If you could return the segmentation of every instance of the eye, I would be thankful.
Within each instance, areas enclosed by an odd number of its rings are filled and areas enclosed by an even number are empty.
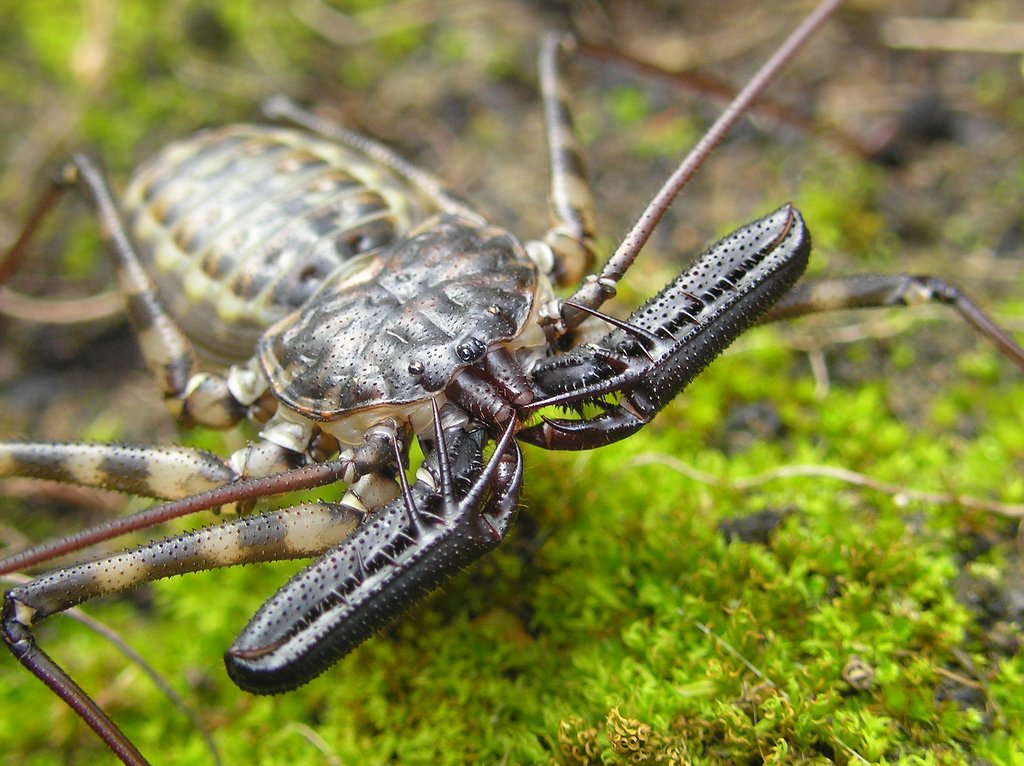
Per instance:
[[[456,355],[463,361],[467,363],[471,363],[479,360],[486,353],[486,347],[482,341],[474,337],[470,337],[456,347]]]

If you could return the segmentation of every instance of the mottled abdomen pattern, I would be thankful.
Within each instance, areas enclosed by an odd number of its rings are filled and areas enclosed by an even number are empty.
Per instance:
[[[171,145],[137,171],[124,195],[124,207],[130,231],[142,260],[147,263],[163,302],[205,358],[224,365],[249,359],[263,330],[299,306],[338,268],[350,271],[361,268],[363,257],[398,239],[429,210],[411,189],[383,167],[355,151],[297,130],[253,125],[236,125],[202,132]]]

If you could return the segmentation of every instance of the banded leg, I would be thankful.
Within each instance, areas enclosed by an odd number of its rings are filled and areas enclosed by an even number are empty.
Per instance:
[[[349,587],[347,606],[361,607],[363,612],[332,609],[331,620],[338,633],[323,637],[308,626],[299,631],[307,651],[297,661],[299,666],[284,669],[287,689],[298,685],[338,658],[338,640],[349,650],[441,579],[496,545],[507,530],[514,511],[522,476],[521,454],[512,440],[511,426],[504,434],[487,465],[480,467],[485,434],[453,433],[454,464],[450,464],[443,434],[438,434],[433,448],[427,450],[430,476],[422,478],[379,513],[380,522],[363,526],[374,531],[346,549],[345,542],[363,519],[362,514],[342,505],[307,504],[232,521],[47,574],[7,592],[2,613],[4,640],[17,659],[75,710],[125,764],[143,766],[147,760],[108,716],[36,643],[32,628],[44,618],[100,595],[114,593],[163,577],[236,564],[317,556],[341,543],[334,553],[348,550],[347,566],[354,581],[341,583]],[[259,620],[257,616],[225,657],[233,678],[245,663],[258,665],[289,653],[280,646],[245,647],[243,640]],[[320,649],[310,638],[327,642]]]
[[[119,536],[203,510],[218,508],[248,509],[262,497],[343,482],[349,485],[341,503],[364,516],[387,504],[399,494],[394,474],[404,462],[405,435],[384,423],[369,430],[365,443],[345,451],[334,460],[307,464],[253,477],[235,472],[230,465],[211,453],[182,447],[133,447],[121,445],[0,443],[0,476],[20,476],[58,481],[171,500],[166,503],[10,554],[0,559],[0,574],[17,571]]]
[[[16,476],[57,481],[81,486],[108,489],[150,498],[170,500],[186,497],[230,482],[237,478],[235,471],[221,458],[203,450],[180,447],[152,447],[96,444],[7,442],[0,444],[0,476]]]
[[[341,481],[347,467],[342,461],[331,461],[320,464],[308,465],[269,476],[237,480],[181,499],[169,501],[123,517],[118,517],[61,538],[55,538],[0,559],[0,574],[10,573],[53,560],[57,557],[83,550],[92,545],[200,511],[238,504],[248,507],[258,498],[300,490],[318,488]]]
[[[405,462],[404,451],[408,436],[388,420],[368,430],[364,443],[345,450],[332,461],[327,454],[308,455],[310,462],[301,464],[302,454],[290,452],[300,463],[279,468],[263,453],[278,454],[282,448],[270,442],[257,441],[225,461],[206,451],[182,447],[159,447],[69,443],[0,442],[0,476],[21,476],[111,490],[171,501],[130,515],[114,519],[0,558],[0,574],[12,572],[82,550],[88,546],[202,510],[218,508],[250,509],[258,499],[266,496],[342,482],[349,485],[341,503],[365,516],[398,496],[397,467]],[[253,461],[253,454],[264,456]]]
[[[848,309],[892,307],[911,307],[931,302],[950,306],[981,335],[989,340],[1008,358],[1024,370],[1024,349],[985,312],[955,286],[934,276],[897,274],[891,275],[875,275],[871,274],[820,280],[809,280],[798,284],[761,318],[761,323],[795,318],[814,313]]]
[[[304,504],[287,509],[239,519],[133,549],[122,554],[59,570],[12,589],[6,594],[3,606],[3,630],[5,643],[19,661],[65,701],[102,738],[124,763],[137,766],[147,763],[141,753],[79,685],[36,644],[32,628],[38,621],[95,597],[120,592],[136,585],[174,575],[237,564],[308,557],[320,554],[351,534],[363,516],[341,505]]]
[[[568,88],[559,73],[558,62],[559,51],[573,44],[571,38],[550,32],[544,37],[539,62],[539,75],[551,174],[550,207],[554,222],[543,239],[554,254],[553,276],[557,284],[564,286],[577,283],[594,266],[596,251],[593,202],[586,176],[582,154],[575,135]]]
[[[200,372],[195,352],[182,331],[160,303],[153,284],[138,258],[122,222],[118,206],[99,168],[85,156],[77,153],[54,181],[30,215],[22,231],[4,260],[1,276],[6,276],[23,256],[42,222],[68,188],[75,186],[83,189],[96,210],[102,237],[113,259],[119,287],[125,301],[127,314],[148,368],[160,386],[171,413],[184,425],[199,424],[217,428],[228,428],[245,416],[245,409],[230,392],[224,378]]]

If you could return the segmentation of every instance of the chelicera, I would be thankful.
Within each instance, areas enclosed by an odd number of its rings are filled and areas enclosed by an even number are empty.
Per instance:
[[[173,144],[139,170],[118,202],[92,160],[76,155],[39,204],[11,251],[11,262],[26,252],[38,225],[66,188],[78,186],[95,205],[144,358],[174,415],[184,424],[227,429],[245,418],[259,425],[259,438],[227,460],[193,449],[9,442],[0,445],[0,473],[112,488],[168,501],[149,511],[8,557],[0,571],[10,572],[191,510],[251,502],[266,494],[342,481],[349,486],[340,504],[305,504],[228,520],[210,527],[55,571],[7,591],[3,609],[4,640],[17,659],[72,706],[126,764],[146,763],[141,753],[89,696],[37,646],[32,629],[41,619],[85,601],[164,576],[246,562],[312,557],[316,560],[263,605],[225,655],[228,673],[241,688],[260,694],[291,690],[322,672],[421,596],[501,542],[513,518],[524,473],[519,441],[550,449],[589,449],[625,438],[641,428],[750,324],[838,308],[903,305],[934,301],[950,304],[1023,369],[1024,350],[954,287],[933,277],[875,275],[797,285],[810,252],[810,238],[799,212],[788,204],[727,236],[624,321],[601,311],[674,195],[737,116],[838,2],[829,0],[801,25],[654,198],[633,230],[596,275],[591,207],[557,65],[561,39],[546,37],[541,54],[541,86],[551,160],[553,225],[541,239],[521,243],[447,190],[433,175],[408,164],[378,143],[330,124],[280,98],[268,102],[267,113],[296,127],[234,126],[207,131]],[[412,484],[404,471],[414,439],[426,455]],[[576,291],[561,300],[554,287],[573,285]],[[540,413],[551,406],[569,411],[564,416]]]

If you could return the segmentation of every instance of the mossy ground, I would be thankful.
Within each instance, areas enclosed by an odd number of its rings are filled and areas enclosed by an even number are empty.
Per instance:
[[[951,497],[1024,505],[1024,386],[1021,375],[942,311],[833,318],[750,332],[641,434],[615,447],[582,454],[529,453],[524,509],[507,544],[316,681],[292,694],[262,699],[238,692],[224,675],[219,656],[254,610],[299,564],[232,569],[157,583],[129,599],[90,607],[171,681],[212,731],[227,763],[381,763],[1024,763],[1024,656],[1020,650],[1022,571],[1014,520]],[[577,28],[590,41],[608,36],[651,57],[692,57],[738,81],[797,18],[767,17],[757,4],[737,3],[724,21],[720,4],[688,3],[685,13],[627,3],[561,5],[558,17],[524,4],[418,6],[428,18],[408,25],[411,5],[383,14],[368,2],[348,44],[324,41],[327,20],[302,22],[316,4],[71,2],[36,4],[0,0],[1,241],[9,241],[47,167],[74,148],[93,147],[120,186],[133,164],[170,139],[202,125],[256,118],[259,99],[278,91],[321,104],[439,173],[524,237],[543,231],[546,179],[532,69],[536,40],[546,26]],[[820,105],[825,119],[863,137],[898,119],[901,105],[941,92],[949,135],[939,142],[906,133],[899,168],[885,168],[787,126],[742,127],[684,195],[622,295],[626,306],[667,280],[687,253],[734,224],[789,198],[803,209],[816,239],[815,272],[932,271],[957,279],[1020,331],[1023,302],[1024,98],[1019,63],[990,56],[893,52],[878,43],[886,18],[924,12],[909,2],[879,10],[861,3],[834,22],[774,91],[782,101]],[[0,362],[4,434],[42,438],[177,440],[123,330],[116,326],[44,330],[6,322]],[[604,63],[573,66],[605,237],[610,245],[704,120],[689,114],[701,100]],[[40,639],[157,764],[210,763],[203,741],[188,721],[106,641],[63,618],[40,626]],[[92,763],[107,757],[98,741],[13,660],[0,658],[0,763]],[[85,292],[103,286],[91,220],[71,204],[18,277],[23,290]],[[9,481],[1,522],[5,542],[82,527],[111,505],[90,495],[87,511],[70,511],[64,496]],[[799,466],[826,466],[872,477],[874,488],[822,476],[765,476]],[[1009,3],[965,3],[953,13],[1013,18]],[[243,437],[188,433],[185,440],[227,450]]]

